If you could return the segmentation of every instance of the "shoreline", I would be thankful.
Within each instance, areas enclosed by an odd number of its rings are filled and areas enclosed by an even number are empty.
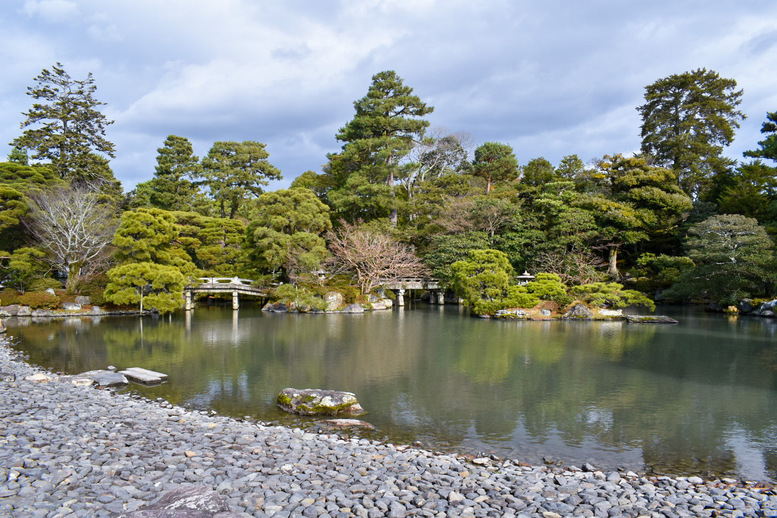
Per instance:
[[[18,517],[113,516],[142,509],[168,491],[187,486],[204,486],[219,493],[233,512],[243,516],[356,516],[372,518],[383,516],[537,516],[545,518],[571,516],[777,516],[777,496],[773,486],[729,479],[705,481],[697,477],[646,476],[631,472],[603,472],[591,466],[577,467],[525,466],[511,461],[433,453],[422,449],[330,435],[233,419],[202,411],[192,411],[163,402],[154,402],[114,391],[75,386],[42,369],[28,365],[4,338],[0,343],[0,396],[4,402],[0,426],[0,514]],[[36,374],[51,381],[33,381],[24,379]]]

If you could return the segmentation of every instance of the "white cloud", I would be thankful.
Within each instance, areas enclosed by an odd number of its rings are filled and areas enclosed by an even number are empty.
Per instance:
[[[704,66],[736,79],[745,92],[742,108],[749,116],[735,142],[746,150],[755,143],[766,112],[777,109],[775,60],[777,55],[777,3],[767,0],[733,4],[723,0],[684,3],[662,0],[637,5],[619,0],[593,0],[589,2],[507,0],[479,3],[461,0],[406,0],[253,2],[249,0],[110,0],[9,0],[16,5],[0,23],[0,49],[6,73],[1,87],[0,142],[8,142],[19,133],[20,113],[29,107],[24,91],[38,71],[60,60],[72,77],[81,78],[93,71],[100,100],[108,102],[105,112],[117,122],[108,129],[108,137],[116,142],[119,155],[111,164],[127,188],[151,176],[157,148],[168,134],[188,136],[202,155],[216,139],[266,141],[272,160],[289,178],[307,169],[319,170],[327,153],[340,148],[333,135],[353,116],[353,101],[365,95],[373,73],[393,69],[435,110],[428,118],[433,125],[471,133],[478,144],[490,139],[514,144],[522,161],[542,155],[555,163],[565,154],[576,153],[586,160],[607,153],[631,151],[639,147],[639,121],[636,108],[642,101],[643,87],[661,77]],[[68,23],[41,24],[40,19]]]
[[[62,22],[70,20],[77,16],[79,13],[78,5],[74,2],[66,0],[26,0],[23,7],[24,13],[32,17],[38,16],[49,22]]]

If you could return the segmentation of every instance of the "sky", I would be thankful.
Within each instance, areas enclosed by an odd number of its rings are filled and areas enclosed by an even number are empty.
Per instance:
[[[354,1],[314,0],[3,0],[0,22],[0,161],[12,150],[8,143],[21,134],[20,125],[34,100],[26,93],[40,72],[60,62],[71,77],[80,80],[92,72],[102,112],[113,121],[105,136],[117,146],[111,167],[126,191],[153,177],[157,151],[169,134],[188,138],[201,158],[216,141],[258,141],[266,144],[270,162],[281,170],[284,179],[270,183],[268,190],[286,188],[295,177],[308,170],[320,173],[327,154],[342,149],[334,135],[354,116],[353,102],[365,95],[376,72],[393,69],[434,112],[426,117],[433,131],[469,134],[474,147],[490,140],[511,144],[521,165],[541,156],[557,165],[563,156],[576,154],[587,163],[608,154],[638,152],[641,143],[638,106],[642,104],[645,87],[659,79],[703,67],[735,80],[744,92],[740,109],[747,115],[726,155],[741,160],[743,151],[756,148],[767,112],[777,111],[777,3],[773,0],[540,0],[366,0]]]

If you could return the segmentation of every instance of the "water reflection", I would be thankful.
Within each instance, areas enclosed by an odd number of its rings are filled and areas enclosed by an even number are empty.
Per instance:
[[[419,440],[435,448],[453,448],[496,453],[535,463],[547,456],[570,463],[590,462],[609,467],[643,468],[672,473],[729,473],[756,479],[777,478],[777,358],[774,321],[742,318],[733,320],[681,310],[679,326],[631,325],[619,322],[497,322],[472,319],[455,306],[436,307],[355,315],[267,315],[247,306],[240,309],[200,308],[193,315],[177,314],[173,319],[103,318],[70,319],[33,325],[24,320],[8,319],[9,334],[17,335],[35,362],[69,373],[115,365],[121,367],[139,366],[168,373],[171,381],[161,387],[138,389],[147,395],[231,415],[302,425],[311,421],[284,415],[274,407],[274,398],[283,387],[320,387],[354,391],[370,414],[365,417],[380,429],[378,436],[403,441]]]

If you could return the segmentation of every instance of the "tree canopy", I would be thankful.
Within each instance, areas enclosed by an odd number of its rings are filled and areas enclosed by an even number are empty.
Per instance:
[[[308,189],[295,188],[287,190],[280,190],[260,196],[247,231],[245,246],[257,267],[270,270],[274,274],[281,270],[284,280],[291,279],[302,273],[308,273],[319,269],[327,254],[327,246],[322,234],[332,227],[329,215],[329,208]]]
[[[739,215],[717,215],[708,218],[690,228],[686,242],[687,256],[695,263],[693,267],[682,272],[676,284],[668,291],[667,296],[682,299],[711,299],[716,302],[735,303],[741,298],[769,291],[774,282],[774,245],[764,228],[760,227],[756,220]]]
[[[485,179],[487,183],[486,190],[487,195],[491,190],[493,183],[513,180],[518,177],[519,172],[518,163],[512,147],[507,144],[495,142],[486,142],[475,150],[473,165],[473,174]]]
[[[423,141],[424,132],[429,124],[423,117],[434,110],[422,102],[394,71],[385,71],[374,75],[367,93],[364,97],[354,102],[355,116],[336,135],[336,139],[344,143],[341,153],[329,154],[329,163],[326,170],[331,188],[328,197],[338,215],[353,221],[358,218],[371,219],[376,216],[388,216],[395,226],[398,220],[398,206],[394,189],[395,181],[401,174],[400,160],[409,154],[414,145]],[[377,206],[377,212],[367,206]]]
[[[211,196],[218,204],[220,217],[233,219],[247,201],[262,194],[264,186],[268,185],[270,179],[281,179],[281,172],[267,160],[269,156],[265,144],[254,141],[230,142],[215,142],[202,162],[202,184],[206,186]]]
[[[777,114],[768,111],[760,139],[739,163],[723,154],[745,114],[738,110],[743,93],[733,81],[705,68],[665,77],[645,87],[641,129],[642,152],[638,155],[617,153],[585,161],[569,153],[556,164],[538,155],[520,164],[511,144],[492,140],[477,144],[468,133],[431,127],[427,116],[434,111],[393,70],[375,73],[364,97],[353,102],[355,115],[334,134],[342,149],[329,155],[321,173],[294,171],[290,188],[264,192],[282,173],[269,162],[268,146],[256,140],[217,140],[200,160],[189,138],[169,134],[158,149],[153,176],[124,197],[108,166],[115,153],[104,132],[110,122],[101,114],[91,73],[84,81],[73,80],[59,63],[51,70],[44,70],[27,92],[36,99],[5,163],[0,163],[0,269],[5,285],[32,290],[61,286],[66,276],[70,292],[91,291],[99,301],[104,289],[115,304],[140,304],[166,312],[180,305],[183,283],[202,275],[251,278],[265,284],[281,281],[292,285],[277,292],[316,299],[323,290],[344,288],[349,300],[362,300],[377,284],[406,276],[433,275],[442,287],[467,300],[474,312],[489,314],[505,308],[541,303],[560,306],[574,296],[591,305],[643,304],[632,288],[657,296],[709,301],[773,296],[777,210]],[[52,244],[100,237],[101,247],[94,256],[55,250]],[[518,287],[512,275],[528,269],[536,278],[533,284]],[[52,193],[83,193],[83,199],[48,200]],[[92,204],[88,215],[74,213],[86,200]]]
[[[746,116],[736,108],[741,104],[742,90],[736,90],[736,80],[723,78],[716,72],[702,68],[660,79],[645,88],[645,104],[638,107],[642,120],[641,135],[643,152],[652,155],[660,165],[670,167],[678,173],[681,185],[687,194],[698,197],[703,195],[713,175],[726,171],[733,162],[722,155],[723,148],[731,143],[741,120]]]

